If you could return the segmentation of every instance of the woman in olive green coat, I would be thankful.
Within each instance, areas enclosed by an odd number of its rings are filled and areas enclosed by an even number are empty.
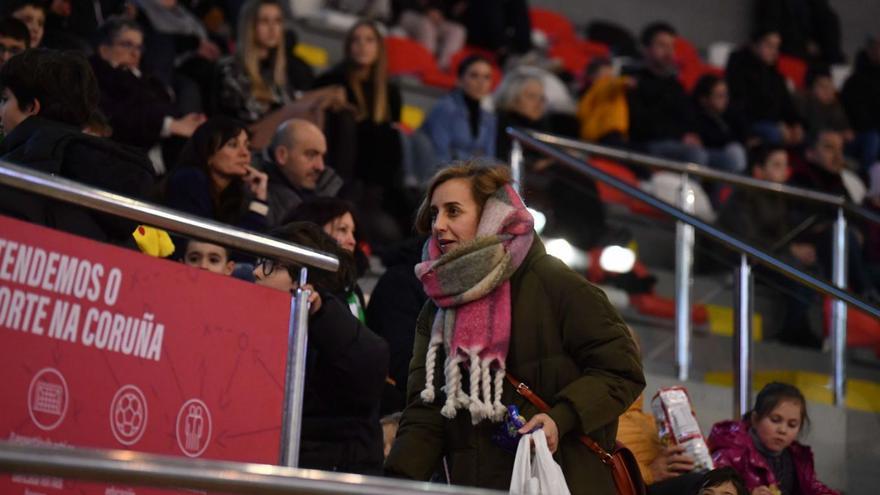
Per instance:
[[[416,272],[431,298],[419,316],[408,385],[408,400],[394,445],[384,466],[388,475],[427,481],[447,458],[451,483],[508,490],[515,456],[490,440],[503,416],[504,405],[515,404],[529,421],[521,432],[542,426],[572,494],[615,494],[611,471],[576,437],[584,431],[608,451],[614,448],[618,418],[638,396],[645,384],[639,355],[623,321],[602,292],[545,251],[518,196],[511,187],[507,167],[483,167],[467,163],[441,170],[432,182],[418,215],[417,227],[432,234]],[[506,371],[524,382],[552,406],[548,414],[540,413],[503,378]]]

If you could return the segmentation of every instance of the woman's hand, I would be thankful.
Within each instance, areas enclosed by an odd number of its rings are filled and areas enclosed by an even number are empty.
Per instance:
[[[259,200],[265,202],[267,199],[267,190],[268,178],[267,174],[260,171],[249,165],[246,167],[247,171],[243,177],[243,180],[248,187],[251,193]]]
[[[673,478],[681,474],[692,471],[695,466],[694,460],[690,455],[686,454],[684,446],[674,445],[670,445],[664,449],[653,462],[649,466],[655,482]]]
[[[308,297],[309,309],[309,314],[312,315],[319,311],[321,307],[322,301],[320,295],[314,288],[311,284],[306,284],[302,287],[304,291],[311,291]]]
[[[548,447],[551,453],[555,453],[558,447],[559,437],[558,429],[554,420],[548,415],[544,413],[539,413],[531,418],[523,427],[518,430],[518,433],[523,434],[528,433],[534,429],[540,427],[543,429],[547,440]]]

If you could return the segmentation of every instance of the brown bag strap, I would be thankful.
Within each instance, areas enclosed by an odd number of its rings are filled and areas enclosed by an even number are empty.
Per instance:
[[[538,408],[541,412],[546,413],[550,411],[550,406],[536,394],[532,391],[528,385],[520,381],[507,371],[506,376],[509,381],[514,387],[517,392]],[[603,463],[610,466],[613,461],[612,455],[607,452],[592,439],[584,434],[579,434],[579,440],[598,456],[599,456]]]

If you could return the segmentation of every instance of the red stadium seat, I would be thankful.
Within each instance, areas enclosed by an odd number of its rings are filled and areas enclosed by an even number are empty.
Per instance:
[[[385,44],[388,60],[388,71],[391,76],[407,75],[419,77],[425,84],[448,89],[455,86],[455,78],[450,76],[439,69],[432,54],[418,42],[402,37],[386,37]]]
[[[573,25],[565,16],[553,11],[535,7],[529,8],[529,16],[533,30],[538,30],[542,32],[546,35],[551,46],[561,43],[565,43],[573,41],[577,38]]]
[[[552,58],[560,60],[564,69],[568,72],[574,75],[578,75],[582,74],[585,68],[594,57],[599,56],[609,56],[610,50],[606,44],[575,39],[569,42],[557,44],[551,47],[549,54]]]
[[[846,345],[849,347],[865,347],[873,349],[879,358],[880,356],[880,321],[868,314],[862,311],[852,307],[848,307],[847,312],[847,334]],[[824,304],[824,319],[826,324],[824,327],[825,336],[827,337],[830,323],[832,299],[829,297],[825,297]]]
[[[806,62],[798,58],[786,55],[780,54],[777,64],[777,69],[790,81],[794,84],[795,88],[799,90],[804,89],[807,66]]]

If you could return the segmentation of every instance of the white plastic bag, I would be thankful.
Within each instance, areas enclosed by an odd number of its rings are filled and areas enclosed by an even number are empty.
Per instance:
[[[519,495],[570,495],[561,467],[554,460],[549,450],[543,430],[538,430],[530,434],[523,435],[519,441],[513,469],[509,493]],[[534,443],[534,456],[532,456],[532,443]]]

